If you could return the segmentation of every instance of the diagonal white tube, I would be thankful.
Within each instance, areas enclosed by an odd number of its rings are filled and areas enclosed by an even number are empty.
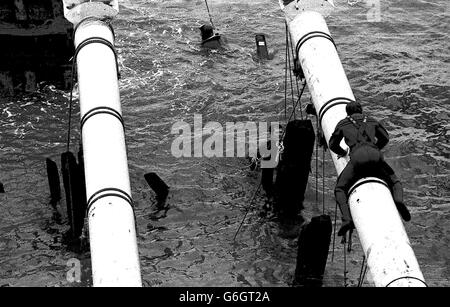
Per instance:
[[[94,286],[142,286],[135,226],[134,213],[131,203],[131,193],[127,161],[127,157],[123,123],[118,119],[122,116],[115,56],[111,48],[104,44],[97,42],[87,45],[80,49],[77,58],[77,65],[80,100],[81,117],[86,119],[82,128],[82,136],[85,165],[86,187],[87,199],[91,199],[88,213],[91,256]],[[81,23],[78,27],[75,34],[75,43],[76,47],[89,38],[100,38],[114,44],[113,33],[106,23],[92,19]],[[97,112],[92,112],[94,108],[99,108]],[[86,118],[86,114],[93,115]]]
[[[388,188],[383,181],[376,178],[366,178],[356,183],[357,189],[353,188],[349,198],[349,202],[353,219],[358,232],[359,238],[367,260],[373,280],[376,286],[382,287],[386,286],[395,287],[422,287],[426,285],[418,263],[412,249],[407,235]]]
[[[365,178],[356,184],[349,198],[350,210],[368,262],[368,266],[374,282],[376,286],[414,286],[421,287],[426,285],[422,274],[389,190],[383,181],[372,178]],[[345,103],[355,99],[324,19],[320,13],[307,10],[300,11],[293,17],[294,8],[289,8],[290,14],[286,14],[290,35],[294,46],[298,46],[300,40],[301,47],[296,48],[297,55],[303,69],[316,111],[320,119],[323,132],[328,142],[338,122],[346,117]],[[341,174],[348,160],[340,159],[332,152],[332,157],[337,173]],[[343,141],[342,146],[347,147]]]

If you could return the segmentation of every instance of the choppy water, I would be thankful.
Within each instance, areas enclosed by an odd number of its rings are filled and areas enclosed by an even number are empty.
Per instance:
[[[295,241],[283,238],[277,225],[259,217],[257,209],[251,211],[235,244],[232,239],[258,181],[258,173],[248,170],[248,160],[241,158],[192,158],[176,159],[170,155],[171,127],[176,120],[192,122],[194,113],[202,113],[205,121],[265,121],[281,119],[284,91],[284,20],[276,1],[263,0],[245,1],[209,1],[215,23],[227,41],[226,49],[206,52],[200,48],[198,26],[208,21],[203,1],[158,1],[124,1],[119,19],[114,22],[122,76],[120,84],[125,122],[133,197],[135,201],[142,272],[145,285],[168,286],[285,286],[290,283],[295,265],[296,248]],[[450,285],[449,80],[449,4],[447,0],[425,1],[391,1],[381,0],[381,22],[367,22],[367,8],[363,2],[350,7],[346,1],[335,1],[339,7],[328,23],[355,95],[371,113],[387,127],[392,138],[384,155],[404,182],[406,200],[411,209],[413,218],[406,229],[426,280],[432,286]],[[51,85],[42,84],[39,93],[0,100],[0,178],[8,194],[0,194],[0,285],[25,286],[71,286],[66,279],[66,262],[71,258],[82,259],[84,274],[81,285],[89,285],[89,255],[81,256],[69,251],[62,243],[62,233],[68,229],[65,213],[59,223],[48,204],[49,197],[44,158],[50,157],[59,162],[59,154],[63,152],[66,134],[68,94],[53,89]],[[167,214],[158,220],[151,219],[156,200],[142,177],[148,171],[157,172],[171,187]],[[328,264],[324,285],[340,287],[343,283],[343,249],[338,243],[335,261]],[[254,33],[265,33],[269,47],[276,54],[272,61],[260,63],[253,60],[255,51]],[[354,251],[349,255],[349,285],[356,285],[363,252],[355,238]],[[315,171],[313,167],[307,192],[305,216],[310,217],[320,212],[322,207],[315,204]],[[335,182],[334,168],[328,156],[326,160],[326,202],[329,213],[334,209],[332,190]],[[264,197],[261,193],[256,203],[262,205]],[[79,137],[77,128],[73,144]]]

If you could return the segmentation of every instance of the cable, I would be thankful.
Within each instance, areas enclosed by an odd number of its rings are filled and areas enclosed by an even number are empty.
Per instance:
[[[322,154],[322,200],[323,214],[325,214],[325,147],[323,147]],[[326,144],[322,145],[325,146],[325,145]]]
[[[306,87],[306,80],[303,84],[302,90],[301,90],[299,98],[296,103],[295,106],[296,107],[300,101],[300,99]],[[281,139],[281,142],[283,140],[286,132],[286,129],[284,129],[282,136],[280,139]],[[291,112],[289,119],[286,121],[288,122],[290,121],[294,112]]]
[[[292,45],[292,40],[290,40],[291,54],[292,52],[294,64],[294,69],[296,69],[295,64],[296,59],[298,56],[299,55],[294,53],[293,43]],[[296,75],[295,81],[296,81],[297,94],[299,94],[300,91],[299,90],[298,76]],[[302,106],[300,103],[300,111],[301,119],[303,119],[303,115]],[[298,59],[297,60],[298,62]]]
[[[212,18],[210,12],[207,0],[205,0],[205,2],[207,10],[211,24],[214,29],[216,27],[214,26]]]
[[[69,105],[68,116],[68,127],[67,140],[66,151],[69,152],[70,148],[71,125],[72,115],[73,92],[74,86],[75,65],[75,55],[72,60],[71,78],[70,95]]]
[[[366,266],[365,259],[366,261],[365,255],[363,255],[363,259],[361,267],[361,269],[358,281],[358,287],[362,287],[367,269],[367,264]]]
[[[363,274],[362,279],[360,286],[361,287],[362,287],[365,279],[366,273],[368,269],[368,265],[366,262],[366,265],[365,265]]]
[[[336,201],[335,207],[334,222],[333,239],[332,256],[332,263],[334,260],[335,246],[336,236],[336,232],[337,216],[337,203]]]
[[[288,26],[286,21],[285,24],[286,32],[285,30],[286,37],[286,41],[285,60],[285,78],[284,87],[285,91],[284,98],[284,119],[286,122],[287,116],[287,85],[288,61]]]
[[[347,287],[347,267],[346,250],[346,239],[347,235],[345,233],[343,237],[341,243],[343,243],[344,253],[344,287]]]
[[[352,241],[353,229],[350,229],[349,232],[349,237],[347,245],[347,251],[350,252],[352,251]]]
[[[291,58],[291,54],[289,49],[287,45],[288,55],[289,61],[288,59],[289,67],[289,73],[290,79],[291,93],[292,105],[293,109],[294,119],[296,118],[295,111],[296,105],[294,97],[294,89],[292,79],[292,75]]]
[[[319,201],[318,199],[319,195],[318,197],[318,172],[319,174],[318,167],[318,160],[319,142],[318,140],[319,136],[319,129],[318,120],[316,116],[316,144],[315,157],[316,163],[315,168],[316,172],[315,177],[316,175],[316,209],[318,206]]]
[[[234,236],[233,241],[235,241],[236,237],[240,230],[245,220],[247,215],[250,210],[254,200],[262,185],[262,182],[260,182],[252,197],[252,198],[248,206],[245,214]]]
[[[287,106],[287,70],[289,65],[289,69],[291,88],[291,94],[293,106],[293,109],[286,123],[288,123],[292,118],[292,116],[296,117],[295,111],[299,103],[301,104],[301,98],[303,94],[306,87],[306,78],[303,84],[301,91],[297,86],[298,94],[298,99],[294,104],[294,91],[292,81],[292,75],[290,57],[289,47],[289,43],[288,26],[286,21],[285,24],[286,44],[285,75],[285,102],[284,100],[285,108],[285,118],[286,120]],[[280,139],[282,143],[287,129],[284,129],[283,133]],[[303,114],[301,109],[301,117],[303,120]]]

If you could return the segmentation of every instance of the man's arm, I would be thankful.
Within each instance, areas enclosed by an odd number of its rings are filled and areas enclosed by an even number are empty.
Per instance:
[[[388,133],[385,128],[380,124],[382,123],[378,123],[375,128],[375,135],[377,139],[376,145],[380,150],[386,146],[386,145],[389,141],[389,137]]]
[[[347,151],[343,149],[340,145],[340,143],[343,137],[343,134],[342,129],[339,128],[339,124],[338,124],[329,141],[329,146],[330,150],[337,154],[339,156],[345,156],[347,153]]]

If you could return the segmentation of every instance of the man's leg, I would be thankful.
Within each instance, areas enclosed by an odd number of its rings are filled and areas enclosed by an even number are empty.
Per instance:
[[[383,160],[381,164],[380,170],[382,171],[382,177],[387,183],[391,190],[394,202],[400,214],[405,221],[411,221],[411,216],[403,200],[403,189],[402,185],[400,181],[391,167]]]
[[[342,224],[341,228],[337,234],[341,236],[348,230],[354,228],[349,207],[348,202],[347,194],[351,184],[355,181],[355,177],[354,168],[351,162],[349,162],[342,172],[338,178],[335,189],[335,195],[336,201],[339,206],[342,216]]]

